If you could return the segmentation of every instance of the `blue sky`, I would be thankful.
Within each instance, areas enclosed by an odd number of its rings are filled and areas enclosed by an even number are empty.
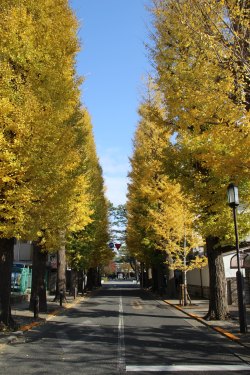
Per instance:
[[[97,151],[103,171],[108,199],[116,205],[125,203],[126,199],[127,177],[129,166],[128,157],[132,155],[132,141],[138,120],[137,110],[143,90],[143,80],[152,69],[144,43],[149,40],[150,14],[146,8],[150,4],[150,0],[71,0],[70,3],[80,23],[79,36],[82,51],[78,54],[77,69],[78,74],[86,78],[82,87],[82,101],[91,115]]]

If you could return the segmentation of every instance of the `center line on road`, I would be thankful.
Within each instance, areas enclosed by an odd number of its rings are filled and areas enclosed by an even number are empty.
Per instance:
[[[119,313],[118,332],[118,359],[117,363],[118,371],[120,372],[125,371],[126,366],[125,363],[125,349],[124,330],[124,326],[123,309],[122,296],[120,296],[119,305]]]
[[[217,364],[209,365],[194,364],[192,365],[167,365],[157,366],[134,365],[126,366],[126,372],[139,372],[143,371],[148,372],[167,372],[165,371],[178,372],[189,371],[193,372],[200,371],[198,372],[205,371],[217,371],[250,371],[250,366],[248,365],[221,365]]]

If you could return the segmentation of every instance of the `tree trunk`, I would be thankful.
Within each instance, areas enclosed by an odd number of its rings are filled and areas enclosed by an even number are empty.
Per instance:
[[[166,282],[167,282],[166,290],[166,294],[167,298],[176,298],[177,293],[176,288],[176,284],[175,279],[174,270],[173,270],[168,267],[167,268],[167,278]],[[168,253],[167,255],[167,259],[170,264],[172,263],[172,259]]]
[[[33,249],[32,272],[32,283],[30,303],[30,310],[34,311],[34,301],[38,296],[39,302],[39,312],[47,312],[47,307],[46,284],[46,270],[47,252],[42,250],[41,246],[37,242],[33,242]]]
[[[99,266],[96,270],[97,280],[96,278],[97,284],[96,286],[98,287],[101,287],[102,283],[101,285],[101,269]]]
[[[158,290],[158,271],[156,266],[154,265],[156,264],[152,264],[152,291],[155,292]]]
[[[97,267],[92,270],[94,270],[93,277],[93,281],[94,287],[99,287],[101,284],[100,277],[99,268]]]
[[[75,269],[71,269],[70,286],[70,293],[71,295],[75,295],[75,291],[77,290],[78,292],[78,271]]]
[[[77,283],[78,293],[84,294],[82,293],[84,293],[85,284],[84,286],[84,278],[83,271],[81,270],[77,272]]]
[[[87,282],[86,289],[91,290],[95,287],[97,287],[99,286],[98,281],[98,275],[97,268],[89,268],[87,272]]]
[[[150,285],[149,276],[149,268],[147,264],[145,264],[145,287],[148,288],[152,285]]]
[[[224,267],[223,258],[221,249],[218,245],[219,239],[214,237],[210,237],[206,238],[206,242],[208,262],[209,269],[210,287],[210,293],[209,310],[204,319],[211,320],[226,320],[229,316],[229,312],[227,300],[226,289],[226,281]]]
[[[87,272],[87,283],[86,287],[88,290],[92,290],[94,285],[93,282],[93,276],[94,270],[93,268],[89,268]]]
[[[142,262],[140,264],[140,287],[142,288],[146,288],[147,284],[146,286],[146,279],[145,268],[145,264],[146,263]]]
[[[66,254],[65,245],[63,244],[57,253],[57,278],[56,295],[54,300],[56,301],[60,300],[60,294],[62,293],[63,298],[62,296],[64,302],[66,299]]]
[[[13,256],[14,238],[8,239],[0,238],[0,276],[1,274],[0,281],[0,322],[3,322],[7,326],[11,328],[15,327],[14,321],[11,315],[11,302],[10,304],[11,296],[11,276],[13,261]]]
[[[162,263],[159,263],[157,266],[157,287],[158,293],[161,295],[159,296],[163,296],[164,292],[164,276],[163,272],[164,266]]]
[[[153,252],[152,261],[152,290],[157,293],[158,293],[162,296],[164,293],[165,295],[166,287],[165,271],[166,269],[165,265],[166,259],[166,252],[164,251],[156,250]]]

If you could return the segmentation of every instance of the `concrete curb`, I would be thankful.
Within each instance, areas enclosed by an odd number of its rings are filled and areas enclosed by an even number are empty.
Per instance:
[[[165,303],[173,307],[187,315],[194,319],[195,319],[200,322],[204,325],[210,328],[219,333],[225,337],[248,349],[249,349],[249,346],[246,345],[240,341],[240,338],[229,332],[220,327],[212,325],[208,323],[202,318],[192,313],[190,313],[186,311],[179,306],[174,304],[167,300],[163,300]]]

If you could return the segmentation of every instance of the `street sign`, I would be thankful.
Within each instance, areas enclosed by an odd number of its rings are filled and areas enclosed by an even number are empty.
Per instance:
[[[121,244],[117,243],[116,242],[115,246],[118,251],[121,246]]]
[[[114,247],[114,243],[112,242],[109,243],[109,248],[113,249]]]

